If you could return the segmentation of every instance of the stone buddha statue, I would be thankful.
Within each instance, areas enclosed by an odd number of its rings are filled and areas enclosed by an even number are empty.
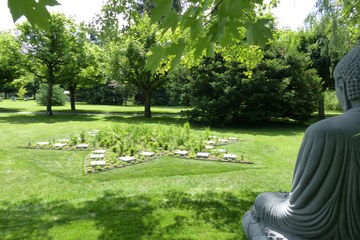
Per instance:
[[[273,239],[284,239],[295,240],[299,239],[348,240],[360,240],[360,134],[360,85],[360,46],[352,50],[339,62],[334,71],[336,93],[339,101],[344,111],[342,115],[326,119],[318,122],[309,127],[306,131],[297,159],[293,176],[291,191],[287,193],[263,193],[257,196],[253,208],[243,216],[243,228],[246,235],[252,240]]]

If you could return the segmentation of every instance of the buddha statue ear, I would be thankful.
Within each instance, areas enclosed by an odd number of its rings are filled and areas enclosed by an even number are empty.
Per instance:
[[[346,82],[341,78],[340,78],[336,80],[336,94],[341,106],[342,106],[343,110],[346,111],[350,109],[351,107],[351,103],[348,97],[347,89],[346,86]]]

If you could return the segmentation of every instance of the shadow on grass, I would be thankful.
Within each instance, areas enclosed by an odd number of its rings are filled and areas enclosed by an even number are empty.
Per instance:
[[[0,114],[0,123],[21,124],[43,123],[53,124],[55,123],[73,121],[86,122],[98,120],[96,116],[88,115],[60,115],[56,116],[34,115],[21,115],[1,116]]]
[[[138,116],[123,116],[115,115],[77,114],[61,114],[52,116],[48,116],[37,114],[35,115],[16,115],[0,116],[0,123],[21,124],[44,123],[52,124],[57,123],[73,121],[80,122],[86,122],[102,120],[108,121],[116,123],[131,123],[138,124],[142,123],[151,124],[161,124],[182,125],[187,121],[181,118],[168,116],[156,116],[151,118],[147,118]]]
[[[190,194],[176,191],[172,191],[162,196],[149,196],[145,195],[130,197],[115,193],[106,193],[102,196],[92,201],[83,202],[80,206],[76,206],[67,201],[55,202],[46,202],[39,199],[33,199],[17,203],[9,202],[0,202],[0,239],[53,239],[52,230],[71,224],[78,221],[85,222],[94,222],[93,227],[99,232],[98,239],[198,239],[197,236],[206,235],[212,239],[210,232],[216,232],[217,236],[223,234],[228,239],[243,239],[243,234],[241,228],[241,219],[244,213],[250,208],[257,193],[246,193],[242,198],[232,193],[221,193],[209,192],[201,194]],[[189,234],[189,229],[195,230],[195,235]],[[84,229],[90,232],[95,229]]]
[[[0,113],[17,113],[22,112],[26,110],[25,108],[1,108],[0,106]]]
[[[177,125],[181,126],[188,121],[184,118],[168,116],[154,116],[151,118],[147,118],[140,116],[133,116],[135,117],[127,116],[121,116],[112,115],[108,116],[105,116],[104,120],[108,121],[120,123],[134,123],[139,124],[143,123],[150,124],[158,124],[173,125]]]

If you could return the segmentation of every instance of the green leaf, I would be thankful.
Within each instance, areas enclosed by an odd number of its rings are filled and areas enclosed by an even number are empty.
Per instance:
[[[160,20],[164,17],[166,18],[171,10],[173,1],[171,0],[154,0],[154,2],[156,6],[152,11],[152,17],[151,17],[153,22],[156,22]]]
[[[258,20],[254,23],[250,23],[246,25],[246,30],[247,28],[246,34],[248,43],[251,44],[262,46],[264,46],[267,42],[272,36],[272,32],[270,28],[265,25],[269,23],[270,19],[267,19],[263,18],[265,19],[260,19]]]
[[[8,6],[12,15],[13,21],[17,21],[20,17],[25,16],[30,23],[39,27],[48,31],[49,27],[49,21],[51,16],[45,6],[54,6],[60,4],[55,0],[38,0],[40,1],[32,0],[8,0]]]
[[[207,49],[210,44],[210,39],[209,37],[206,37],[199,39],[194,46],[195,51],[194,54],[194,58],[197,59],[201,57],[203,53],[204,50]]]
[[[229,18],[240,18],[245,15],[242,12],[253,9],[249,1],[243,0],[231,0],[229,4],[228,11],[227,15],[228,13]]]
[[[213,42],[209,42],[211,43],[207,46],[206,51],[206,55],[209,57],[214,57],[215,55],[214,47],[214,43]]]
[[[173,32],[174,32],[177,26],[178,22],[178,18],[179,18],[177,14],[174,10],[171,10],[164,20],[162,22],[161,27],[165,29],[169,29],[171,28]]]
[[[176,58],[172,59],[171,65],[171,69],[173,69],[180,63],[182,55],[183,55],[185,48],[185,42],[184,38],[180,38],[177,44],[173,44],[169,50],[168,53],[168,55],[174,55],[175,57]]]
[[[224,32],[225,33],[220,36],[219,37],[219,44],[224,47],[230,46],[231,45],[233,41],[232,40],[232,33],[229,27],[230,26],[226,26],[226,27]]]
[[[159,66],[163,58],[163,56],[165,51],[164,47],[160,46],[153,46],[155,47],[151,47],[152,55],[150,55],[147,59],[145,66],[145,68],[153,72],[157,71],[156,70]]]

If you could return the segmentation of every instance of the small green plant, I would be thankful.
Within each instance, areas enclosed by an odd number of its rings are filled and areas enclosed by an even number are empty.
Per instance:
[[[209,127],[208,127],[206,128],[205,129],[205,139],[209,140],[211,135],[211,132]]]
[[[80,141],[81,143],[85,143],[86,141],[86,133],[84,129],[83,128],[80,132]]]
[[[94,148],[96,148],[97,143],[97,139],[96,138],[92,138],[91,142],[91,146]]]
[[[169,148],[168,143],[165,143],[163,149],[167,151]]]
[[[112,146],[111,149],[111,150],[113,153],[117,153],[117,147],[116,146]]]
[[[124,151],[124,145],[122,141],[119,141],[117,144],[117,150],[118,156],[122,156]]]
[[[133,148],[130,148],[130,156],[134,156],[135,152],[136,152],[135,148],[131,147]]]
[[[186,122],[183,127],[184,129],[186,141],[188,141],[190,138],[190,123],[188,122]]]
[[[78,144],[78,138],[76,136],[72,136],[70,139],[69,144],[70,146],[74,146]]]

